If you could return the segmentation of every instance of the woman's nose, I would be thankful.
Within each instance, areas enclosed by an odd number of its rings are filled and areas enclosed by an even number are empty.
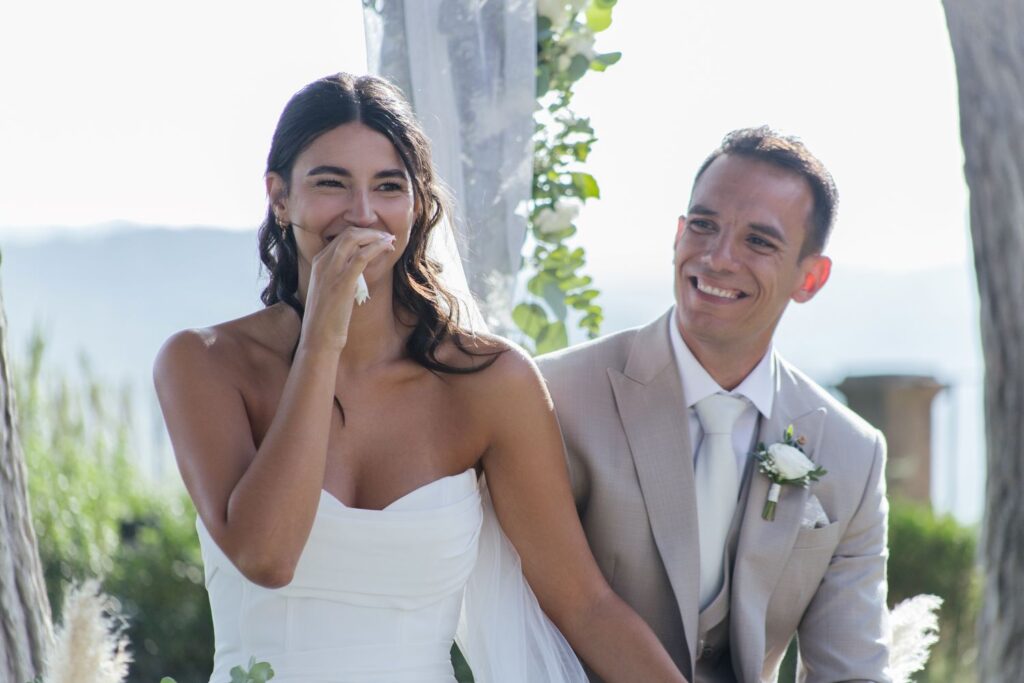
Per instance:
[[[352,224],[361,227],[366,227],[372,224],[376,219],[376,214],[374,210],[369,192],[365,190],[357,190],[352,193],[350,202],[344,215],[345,219]]]

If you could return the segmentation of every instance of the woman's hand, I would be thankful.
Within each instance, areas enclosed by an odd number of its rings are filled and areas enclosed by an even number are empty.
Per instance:
[[[345,345],[354,302],[357,281],[369,262],[381,254],[394,250],[394,235],[379,230],[351,227],[344,231],[313,257],[309,286],[307,292],[299,348],[340,353]]]

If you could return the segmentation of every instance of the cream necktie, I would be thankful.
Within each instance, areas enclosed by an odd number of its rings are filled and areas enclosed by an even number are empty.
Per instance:
[[[700,608],[704,609],[720,591],[723,580],[723,558],[728,535],[737,502],[739,483],[737,460],[732,443],[732,432],[736,421],[748,405],[746,399],[717,393],[699,401],[694,405],[704,433],[696,458],[695,481],[699,531],[700,585],[699,594]]]

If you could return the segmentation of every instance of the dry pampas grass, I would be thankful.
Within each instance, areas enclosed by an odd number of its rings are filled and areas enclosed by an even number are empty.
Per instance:
[[[65,596],[62,623],[57,632],[54,645],[48,658],[43,683],[122,683],[127,675],[131,656],[127,649],[129,642],[124,633],[125,625],[110,597],[101,592],[97,580],[89,580],[80,585],[72,585]]]
[[[937,612],[943,601],[939,596],[926,594],[921,594],[900,602],[892,611],[890,617],[890,674],[895,683],[912,683],[911,674],[923,669],[928,660],[931,648],[939,639],[939,629]]]

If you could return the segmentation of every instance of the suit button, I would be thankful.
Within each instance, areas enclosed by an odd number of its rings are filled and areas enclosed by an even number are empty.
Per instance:
[[[713,647],[709,646],[704,646],[701,650],[700,659],[709,659],[714,655],[714,651]]]

